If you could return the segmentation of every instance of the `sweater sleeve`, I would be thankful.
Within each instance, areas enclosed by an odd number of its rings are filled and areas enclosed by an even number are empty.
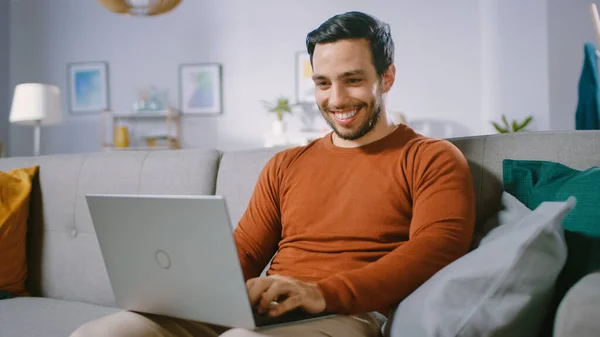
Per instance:
[[[259,276],[275,253],[281,236],[281,215],[279,205],[279,178],[280,154],[270,159],[260,173],[247,208],[234,231],[234,237],[245,280]]]
[[[443,140],[423,144],[408,157],[405,168],[412,192],[412,215],[408,240],[380,259],[361,268],[337,274],[317,282],[324,295],[328,312],[351,314],[373,311],[388,314],[389,310],[441,269],[468,252],[473,234],[475,218],[475,199],[470,170],[467,162],[462,153],[449,142]]]

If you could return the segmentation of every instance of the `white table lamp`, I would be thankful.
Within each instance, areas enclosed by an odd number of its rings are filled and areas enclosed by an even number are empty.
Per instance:
[[[39,157],[40,151],[40,133],[41,125],[48,125],[57,124],[62,121],[62,110],[60,92],[59,88],[52,85],[36,83],[24,83],[16,86],[13,99],[9,120],[11,123],[34,126],[34,155]]]

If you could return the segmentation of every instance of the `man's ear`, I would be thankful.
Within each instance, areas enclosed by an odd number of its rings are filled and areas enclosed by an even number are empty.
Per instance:
[[[382,89],[383,93],[387,93],[392,87],[395,81],[395,77],[396,69],[394,64],[391,64],[387,69],[384,74],[383,73],[381,84],[382,82]]]

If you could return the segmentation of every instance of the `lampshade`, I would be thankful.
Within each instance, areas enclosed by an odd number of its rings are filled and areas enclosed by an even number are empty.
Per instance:
[[[36,83],[24,83],[16,86],[13,99],[9,120],[11,123],[22,124],[27,124],[34,125],[38,120],[43,125],[48,125],[60,123],[62,119],[62,110],[60,92],[58,87],[51,85]]]
[[[162,14],[170,11],[180,4],[181,0],[98,0],[98,2],[110,11],[121,14],[130,14],[140,16],[152,16]]]

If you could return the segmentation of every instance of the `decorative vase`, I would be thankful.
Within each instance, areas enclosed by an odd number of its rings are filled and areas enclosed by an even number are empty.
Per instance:
[[[272,124],[272,134],[275,135],[282,135],[285,131],[285,124],[283,121],[279,120],[275,120]]]
[[[125,126],[118,126],[115,131],[114,147],[119,148],[127,148],[129,145],[129,137],[128,128]]]

